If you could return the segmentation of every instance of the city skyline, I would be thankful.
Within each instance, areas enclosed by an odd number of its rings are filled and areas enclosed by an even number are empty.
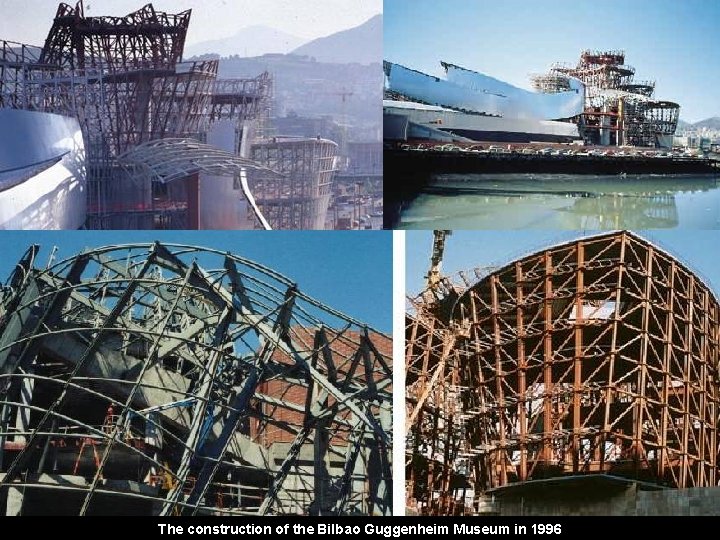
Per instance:
[[[386,0],[384,11],[384,59],[437,76],[444,75],[439,61],[447,61],[497,78],[519,87],[531,89],[529,74],[545,72],[553,62],[576,63],[581,52],[586,49],[625,50],[627,64],[635,67],[637,80],[656,80],[656,99],[678,102],[681,107],[680,118],[691,123],[720,115],[720,108],[714,98],[720,85],[720,69],[708,59],[720,46],[720,38],[715,27],[720,17],[720,4],[709,0],[691,0],[684,2],[638,0],[628,3],[612,0],[599,5],[588,0],[528,2],[513,0],[504,3],[449,1],[441,3],[418,0],[409,11],[405,0]]]

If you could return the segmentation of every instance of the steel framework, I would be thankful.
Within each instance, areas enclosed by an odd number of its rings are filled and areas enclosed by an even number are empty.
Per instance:
[[[118,157],[118,163],[126,169],[129,177],[134,178],[139,183],[148,178],[163,184],[193,176],[201,172],[217,176],[230,176],[238,178],[244,195],[253,212],[258,223],[262,228],[268,230],[272,228],[261,212],[247,183],[246,170],[259,170],[269,177],[276,176],[282,179],[282,175],[251,160],[190,139],[165,138],[151,141],[139,145]],[[182,210],[187,211],[187,204]]]
[[[217,80],[218,61],[181,62],[185,37],[190,19],[190,10],[175,15],[159,12],[150,4],[124,17],[86,17],[80,1],[75,8],[61,3],[43,48],[0,41],[0,106],[39,110],[77,116],[82,127],[87,155],[88,191],[88,228],[149,229],[162,226],[169,208],[173,209],[173,228],[191,227],[187,207],[197,183],[193,178],[185,179],[187,184],[169,191],[148,178],[126,177],[116,158],[143,143],[164,138],[192,138],[203,142],[217,121],[236,122],[236,131],[244,134],[246,149],[241,148],[243,138],[239,137],[232,151],[246,156],[253,136],[261,135],[263,119],[267,117],[272,88],[271,76],[266,72],[255,78]],[[244,133],[248,123],[256,124],[252,134]]]
[[[325,229],[328,209],[332,188],[333,177],[337,168],[337,144],[332,141],[319,138],[275,138],[252,146],[252,160],[282,174],[283,178],[260,171],[251,171],[250,180],[251,189],[263,213],[273,228],[288,229]]]
[[[63,3],[59,5],[51,28],[46,39],[40,59],[44,63],[74,69],[99,68],[122,72],[132,69],[157,69],[166,68],[172,70],[182,57],[186,33],[190,19],[191,9],[175,15],[156,11],[151,3],[124,17],[85,17],[83,4],[80,0],[75,8]]]
[[[607,145],[658,146],[667,146],[671,135],[675,133],[679,116],[680,106],[676,103],[654,99],[655,81],[634,81],[635,68],[625,65],[625,51],[586,51],[581,53],[580,59],[576,65],[554,63],[548,74],[537,75],[532,78],[534,87],[543,93],[554,93],[564,90],[568,84],[568,77],[579,79],[585,84],[585,111],[577,120],[584,138],[590,143]]]
[[[474,283],[467,279],[453,284],[445,280],[440,288],[414,300],[407,319],[408,449],[408,500],[431,513],[463,512],[467,498],[519,482],[585,474],[607,474],[674,488],[718,486],[718,428],[720,400],[718,365],[720,358],[720,308],[716,296],[699,277],[668,253],[630,232],[615,232],[547,248],[483,275]]]
[[[334,514],[388,514],[391,510],[391,371],[390,338],[303,294],[294,282],[257,263],[232,254],[188,246],[155,243],[101,247],[43,267],[36,262],[38,246],[29,248],[2,290],[0,328],[0,504],[8,514],[254,514],[287,513]]]

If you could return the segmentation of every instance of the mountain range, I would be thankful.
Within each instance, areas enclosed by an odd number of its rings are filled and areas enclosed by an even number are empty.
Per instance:
[[[222,57],[238,55],[242,57],[252,57],[272,53],[288,53],[305,43],[305,39],[268,27],[256,25],[242,28],[234,35],[226,38],[206,41],[186,46],[183,54],[187,58],[211,54],[216,54]]]
[[[354,63],[365,64],[378,63],[382,60],[383,48],[382,40],[383,30],[383,15],[378,14],[357,27],[335,33],[325,37],[316,39],[299,47],[292,51],[293,54],[306,56],[315,58],[318,62],[335,63]]]
[[[251,26],[240,29],[236,34],[230,37],[202,42],[186,46],[184,57],[189,58],[209,55],[249,57],[256,57],[271,53],[290,54],[312,58],[317,62],[350,64],[355,63],[367,65],[380,62],[382,58],[382,15],[378,14],[358,26],[307,42],[302,38],[264,26]]]
[[[716,130],[720,131],[720,117],[712,117],[693,123],[689,123],[679,119],[678,128],[683,130],[688,129],[699,129],[706,128],[712,130]]]

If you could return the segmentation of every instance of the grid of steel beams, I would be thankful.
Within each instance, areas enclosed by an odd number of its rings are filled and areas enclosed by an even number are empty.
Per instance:
[[[91,249],[63,261],[38,264],[38,246],[29,247],[0,294],[0,504],[8,514],[283,514],[388,514],[391,510],[391,365],[390,338],[304,294],[295,283],[267,267],[232,254],[188,246],[153,243]]]
[[[192,138],[204,143],[215,122],[230,121],[236,124],[236,140],[232,151],[247,156],[252,139],[263,135],[272,92],[272,78],[267,72],[253,78],[217,80],[218,60],[182,62],[182,54],[191,11],[173,14],[156,11],[150,4],[124,17],[91,17],[85,15],[81,1],[75,8],[61,3],[43,48],[0,41],[0,106],[53,112],[77,117],[81,125],[87,154],[88,214],[87,228],[96,229],[143,229],[162,228],[170,221],[174,229],[192,227],[194,210],[188,210],[196,180],[188,177],[169,190],[148,178],[128,177],[116,160],[119,156],[146,142],[171,137]]]
[[[281,138],[277,137],[254,145],[251,150],[251,156],[254,161],[282,175],[268,173],[256,170],[250,172],[250,187],[263,214],[274,229],[325,229],[328,208],[332,191],[333,177],[337,169],[337,144],[330,140],[318,138]]]
[[[533,86],[543,93],[556,93],[568,87],[567,77],[579,78],[585,85],[585,111],[577,120],[583,136],[588,143],[607,145],[624,145],[654,147],[659,145],[675,132],[679,118],[680,106],[676,103],[654,99],[655,81],[634,81],[635,68],[625,65],[625,51],[593,51],[587,50],[582,52],[578,63],[573,65],[556,63],[551,68],[549,73],[533,76]]]
[[[718,454],[720,310],[716,296],[700,278],[668,253],[630,232],[615,232],[558,245],[517,260],[471,284],[445,281],[443,292],[416,299],[407,319],[406,365],[408,370],[408,503],[430,513],[464,512],[468,495],[477,497],[488,490],[526,481],[586,474],[608,474],[674,488],[714,486],[718,484]]]

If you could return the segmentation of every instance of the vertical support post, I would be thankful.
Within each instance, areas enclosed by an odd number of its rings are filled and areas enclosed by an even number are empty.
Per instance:
[[[506,485],[507,479],[506,417],[504,393],[503,381],[504,383],[504,370],[501,355],[501,337],[499,325],[498,277],[496,274],[491,277],[491,291],[493,334],[493,346],[495,365],[495,386],[497,402],[499,441],[499,447],[496,453],[496,465],[499,469],[499,485]]]
[[[648,246],[646,253],[646,261],[644,271],[644,280],[641,339],[641,345],[638,371],[636,380],[635,409],[635,422],[633,438],[634,465],[636,474],[640,472],[641,461],[645,459],[645,453],[643,435],[645,412],[647,405],[646,386],[648,366],[649,326],[651,302],[654,256],[654,247]]]
[[[621,308],[623,297],[623,277],[625,272],[626,262],[626,255],[627,235],[623,232],[620,237],[620,250],[618,274],[615,290],[615,311],[612,323],[612,330],[611,345],[609,353],[609,361],[608,374],[605,389],[605,409],[604,414],[601,444],[605,446],[610,439],[612,422],[611,417],[611,406],[615,396],[614,387],[614,374],[615,362],[617,355],[617,342],[619,330],[622,320],[622,315]],[[605,448],[603,448],[601,463],[601,470],[605,468]],[[615,444],[614,440],[611,444]]]
[[[693,275],[688,275],[689,280],[687,298],[687,302],[688,316],[685,327],[685,345],[683,369],[683,411],[682,416],[683,420],[682,431],[682,452],[679,488],[684,488],[689,487],[689,477],[690,461],[688,453],[691,418],[690,411],[692,385],[690,379],[690,368],[692,361],[692,337],[695,314],[694,293],[695,295],[695,279]]]
[[[660,446],[658,460],[658,477],[662,482],[666,473],[666,467],[672,467],[670,460],[670,455],[667,437],[668,433],[670,388],[672,383],[670,375],[670,366],[673,353],[673,332],[675,324],[675,284],[677,269],[675,261],[671,261],[667,305],[668,311],[665,330],[663,358],[663,372],[662,405],[660,424]]]
[[[553,335],[553,320],[552,313],[553,291],[552,277],[553,271],[551,251],[547,250],[544,254],[544,302],[543,307],[544,311],[543,362],[543,455],[543,461],[549,463],[553,458],[552,452],[553,412],[552,406],[553,388],[553,376],[552,371],[553,349],[552,339]]]
[[[16,434],[13,442],[25,444],[30,432],[30,415],[31,411],[30,406],[31,405],[35,381],[33,377],[21,377],[17,409],[15,421],[15,426]]]
[[[527,395],[527,386],[526,379],[527,361],[525,353],[524,309],[523,280],[523,271],[521,262],[516,262],[515,267],[516,293],[517,356],[518,382],[518,392],[519,398],[517,403],[519,420],[520,468],[518,480],[523,481],[527,480],[528,468],[527,457],[528,459],[528,446],[527,405],[528,400]]]
[[[580,438],[582,418],[581,413],[582,402],[581,397],[583,387],[582,372],[583,346],[584,304],[585,291],[584,286],[584,244],[581,240],[576,243],[576,259],[577,263],[576,276],[575,310],[576,314],[574,333],[573,386],[573,398],[572,457],[573,473],[580,473],[581,463],[580,455],[581,451],[581,443]]]

